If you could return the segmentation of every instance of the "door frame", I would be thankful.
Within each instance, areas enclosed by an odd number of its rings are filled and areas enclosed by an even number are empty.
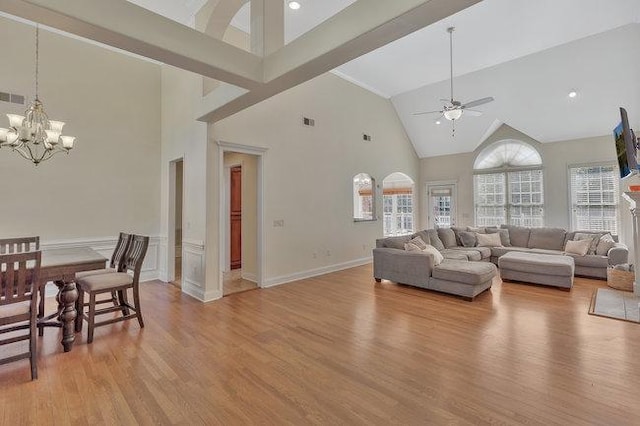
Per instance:
[[[428,213],[425,218],[426,222],[424,229],[429,229],[431,225],[430,220],[431,213],[430,206],[430,198],[429,191],[431,187],[448,186],[452,186],[452,198],[454,209],[454,213],[452,216],[455,222],[453,226],[459,226],[459,220],[458,195],[457,187],[458,180],[443,180],[441,181],[429,181],[425,183],[425,196],[423,205],[424,211]]]
[[[223,273],[225,269],[226,261],[230,257],[228,253],[229,248],[226,243],[229,237],[226,225],[227,220],[226,205],[226,199],[229,197],[226,185],[224,159],[224,152],[233,152],[257,156],[257,168],[256,172],[257,178],[256,186],[257,198],[257,206],[256,219],[257,223],[256,250],[256,276],[257,284],[259,288],[263,287],[264,281],[265,260],[264,255],[265,240],[264,235],[264,158],[267,148],[253,146],[233,143],[222,141],[217,141],[218,151],[219,206],[219,248],[218,271],[219,288],[223,289]]]
[[[184,155],[169,161],[169,184],[168,207],[168,216],[167,255],[167,282],[171,282],[175,281],[175,249],[176,243],[175,238],[176,228],[175,224],[176,210],[176,205],[175,201],[176,193],[176,166],[178,162],[182,162],[183,183],[182,194],[182,220],[183,224],[182,228],[184,233],[184,224],[185,220],[184,209],[185,187],[184,183],[185,169]],[[184,259],[184,247],[182,244],[182,256]]]

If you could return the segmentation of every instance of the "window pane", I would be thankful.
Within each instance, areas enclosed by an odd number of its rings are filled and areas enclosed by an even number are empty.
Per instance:
[[[607,231],[617,235],[618,229],[618,216],[619,202],[618,175],[616,167],[611,165],[602,165],[600,166],[578,167],[570,168],[570,188],[572,208],[572,228],[597,231]]]

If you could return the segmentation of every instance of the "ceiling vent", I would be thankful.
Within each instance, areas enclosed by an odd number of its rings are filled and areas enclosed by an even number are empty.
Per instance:
[[[307,117],[303,117],[303,124],[304,126],[313,127],[315,126],[315,120]]]
[[[6,93],[7,92],[0,92],[0,101],[3,102],[12,103],[22,105],[26,104],[25,103],[25,97],[22,95]]]

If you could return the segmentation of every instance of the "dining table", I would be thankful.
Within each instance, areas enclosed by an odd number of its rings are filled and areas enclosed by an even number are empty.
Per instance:
[[[65,352],[71,351],[75,338],[75,320],[78,314],[75,306],[78,296],[75,281],[75,273],[94,270],[105,269],[107,258],[89,247],[75,247],[73,248],[54,248],[41,250],[41,261],[39,287],[45,286],[49,282],[54,282],[58,289],[57,301],[58,305],[56,313],[38,319],[38,327],[57,327],[62,328],[62,339],[61,343]]]

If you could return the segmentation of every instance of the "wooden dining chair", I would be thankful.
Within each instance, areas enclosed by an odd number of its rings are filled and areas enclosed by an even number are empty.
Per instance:
[[[29,358],[31,366],[31,380],[37,379],[36,347],[37,301],[41,255],[41,251],[31,251],[23,253],[0,254],[0,335],[9,333],[9,337],[3,338],[0,342],[1,346],[29,340],[28,351],[0,359],[0,365],[24,359]],[[18,333],[23,330],[28,330],[28,333]]]
[[[40,250],[40,240],[38,236],[34,237],[20,237],[14,238],[0,239],[0,254],[7,254],[27,252],[32,251],[36,251]]]
[[[78,315],[76,319],[76,331],[81,332],[83,319],[88,322],[88,335],[87,342],[92,344],[95,327],[106,325],[135,318],[139,321],[140,328],[144,328],[139,296],[139,282],[142,266],[149,243],[149,237],[145,236],[133,235],[123,260],[124,272],[114,272],[88,276],[76,280],[76,285],[78,289],[78,300],[76,304]],[[106,308],[96,309],[96,295],[117,291],[121,296],[118,301],[118,305]],[[99,322],[95,321],[97,315],[102,315],[116,312],[118,316]],[[134,303],[130,304],[126,296],[127,292],[131,287],[133,294]],[[85,293],[89,295],[88,309],[85,313],[85,305],[84,301]]]
[[[118,240],[111,257],[109,265],[107,268],[103,269],[80,272],[76,274],[76,280],[90,276],[114,272],[122,272],[125,270],[124,257],[131,241],[133,235],[131,234],[120,232]],[[112,291],[110,297],[100,300],[96,300],[96,304],[112,303],[115,307],[119,305],[118,299],[119,295],[117,291]],[[122,295],[126,300],[126,292]],[[87,302],[84,306],[88,306]]]

